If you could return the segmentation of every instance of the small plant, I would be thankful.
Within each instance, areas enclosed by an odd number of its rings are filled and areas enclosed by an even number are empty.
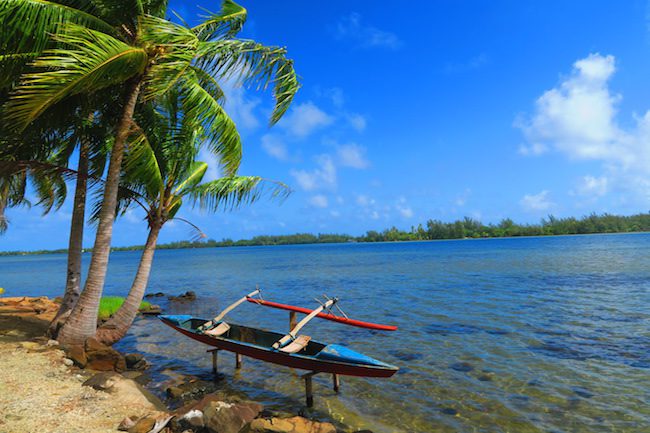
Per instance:
[[[98,316],[99,320],[106,320],[110,318],[122,305],[124,301],[124,297],[112,296],[101,297]],[[139,308],[140,311],[145,311],[151,309],[151,304],[146,301],[142,301]]]

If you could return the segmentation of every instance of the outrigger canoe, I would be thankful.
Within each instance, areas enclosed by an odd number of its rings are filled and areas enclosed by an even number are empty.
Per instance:
[[[270,331],[228,323],[223,320],[226,314],[254,295],[259,293],[259,289],[250,293],[228,307],[220,314],[212,320],[194,317],[189,315],[164,315],[158,316],[166,325],[195,340],[214,347],[264,361],[299,369],[308,370],[315,373],[331,373],[337,375],[343,375],[365,377],[391,377],[398,371],[397,367],[372,358],[340,345],[319,343],[304,335],[298,335],[299,331],[313,318],[336,303],[337,299],[330,299],[319,307],[313,310],[286,335]]]

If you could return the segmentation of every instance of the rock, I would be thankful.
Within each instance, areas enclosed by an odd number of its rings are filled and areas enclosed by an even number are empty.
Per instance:
[[[261,405],[253,402],[231,403],[223,401],[212,401],[207,406],[203,412],[203,421],[208,432],[213,433],[237,433],[248,423],[253,420],[262,409]]]
[[[173,301],[179,301],[183,302],[188,301],[192,301],[196,300],[197,297],[195,292],[193,291],[188,291],[178,296],[168,296],[168,300]]]
[[[166,389],[166,393],[168,397],[176,399],[176,398],[180,398],[183,394],[184,393],[182,389],[178,387],[174,386],[171,386]]]
[[[83,384],[83,386],[88,386],[98,390],[104,391],[108,391],[119,381],[121,377],[118,373],[112,372],[101,372],[103,373],[98,373],[86,380]]]
[[[243,433],[336,433],[336,428],[330,423],[323,423],[309,420],[302,417],[297,416],[289,418],[259,418],[252,420],[250,424],[241,432]]]
[[[188,404],[179,409],[174,413],[176,417],[175,423],[178,428],[177,430],[188,429],[211,433],[238,433],[245,425],[256,417],[260,413],[263,408],[260,404],[248,401],[226,401],[223,395],[216,394],[209,394],[199,401]]]
[[[125,355],[124,357],[127,369],[132,370],[145,370],[148,366],[148,364],[144,358],[143,354],[134,353]]]
[[[146,294],[144,297],[146,298],[163,297],[166,295],[162,292],[155,292],[157,293]]]
[[[156,423],[156,418],[147,416],[138,420],[132,427],[128,429],[128,433],[147,433],[151,431]]]
[[[136,425],[137,417],[130,416],[123,419],[118,426],[117,429],[121,431],[127,431]]]
[[[110,347],[103,344],[93,338],[89,338],[86,342],[85,347],[87,362],[85,367],[91,369],[99,371],[122,371],[126,370],[126,363],[124,357],[118,352]]]
[[[59,346],[59,342],[51,339],[47,341],[46,346],[50,347]]]
[[[70,367],[74,365],[74,361],[72,359],[68,358],[64,358],[63,361],[64,365]]]
[[[158,315],[162,313],[162,309],[159,305],[151,304],[149,308],[143,310],[139,310],[140,313],[144,315]]]
[[[66,353],[68,357],[74,362],[74,364],[81,368],[85,367],[87,363],[87,357],[84,349],[81,345],[72,346],[66,349]]]
[[[134,381],[114,372],[102,372],[94,375],[83,383],[84,386],[89,386],[97,390],[103,391],[115,395],[115,399],[119,401],[126,406],[141,407],[145,407],[151,410],[165,411],[167,409],[160,400],[148,391],[143,388]]]

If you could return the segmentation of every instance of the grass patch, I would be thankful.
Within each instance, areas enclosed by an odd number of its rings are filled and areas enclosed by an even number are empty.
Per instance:
[[[100,301],[98,317],[102,320],[106,320],[109,318],[120,308],[124,301],[124,297],[112,296],[105,296],[107,297],[102,297]],[[139,308],[141,311],[150,309],[151,305],[148,301],[142,301]]]

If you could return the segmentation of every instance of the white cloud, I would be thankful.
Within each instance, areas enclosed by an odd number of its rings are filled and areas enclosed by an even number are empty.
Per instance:
[[[577,189],[576,193],[583,196],[592,197],[600,197],[605,195],[608,191],[608,181],[607,177],[596,177],[588,175],[583,177]]]
[[[369,163],[365,157],[365,148],[354,143],[338,146],[337,151],[338,161],[341,166],[359,169],[364,169],[368,167]]]
[[[518,153],[522,155],[529,156],[538,156],[547,152],[549,148],[544,144],[537,142],[529,145],[522,144],[518,149]]]
[[[265,152],[271,156],[279,160],[283,161],[287,161],[289,158],[288,150],[286,145],[277,135],[267,134],[261,137],[261,145]]]
[[[313,206],[319,208],[327,208],[329,204],[328,202],[328,198],[324,195],[320,194],[313,196],[309,198],[309,203]]]
[[[586,58],[575,62],[572,75],[562,82],[559,87],[546,91],[536,102],[536,113],[529,121],[519,125],[523,130],[526,137],[533,147],[533,153],[541,153],[544,146],[549,145],[575,159],[591,159],[610,158],[614,156],[621,143],[622,133],[615,123],[616,105],[621,98],[610,93],[607,83],[615,71],[615,60],[613,56],[602,56],[598,54],[592,54]]]
[[[356,199],[356,203],[360,206],[365,207],[372,205],[373,205],[377,202],[375,200],[365,195],[358,195]]]
[[[544,190],[537,194],[528,194],[523,197],[520,202],[521,206],[528,212],[536,212],[545,211],[551,208],[555,204],[550,201],[548,195],[550,191]]]
[[[351,40],[357,47],[364,48],[368,48],[381,47],[393,49],[397,49],[401,47],[402,43],[396,34],[378,29],[378,28],[362,23],[361,15],[357,13],[353,13],[339,20],[336,30],[336,34],[337,38]]]
[[[365,118],[362,114],[352,113],[347,115],[347,118],[348,122],[356,131],[361,132],[365,130],[367,123]]]
[[[609,89],[609,81],[616,71],[615,57],[592,54],[574,63],[572,73],[556,87],[547,91],[537,100],[534,114],[527,120],[515,122],[523,131],[528,143],[520,148],[519,153],[537,155],[547,150],[554,150],[573,160],[586,160],[601,161],[604,169],[604,177],[583,180],[583,186],[577,192],[591,190],[593,194],[605,193],[615,185],[642,198],[640,205],[646,205],[650,199],[645,187],[650,181],[650,110],[640,116],[634,116],[634,123],[630,126],[622,126],[617,119],[618,105],[623,98]]]
[[[461,207],[465,205],[471,193],[471,189],[466,189],[461,195],[456,198],[455,202],[456,206],[457,206]]]
[[[407,206],[401,207],[403,206],[398,206],[397,208],[401,216],[405,218],[409,218],[413,217],[414,214],[412,209],[410,208],[412,207]]]
[[[207,163],[208,167],[203,179],[204,182],[207,182],[215,180],[221,177],[222,173],[219,167],[219,160],[215,157],[213,153],[203,147],[199,152],[199,156],[198,160],[202,161]]]
[[[278,125],[285,129],[289,133],[294,136],[299,138],[303,138],[309,135],[313,132],[319,129],[329,125],[334,121],[334,118],[323,111],[312,102],[310,101],[294,106],[287,115],[285,115]]]
[[[227,81],[222,87],[226,97],[225,110],[235,122],[240,129],[249,130],[254,130],[260,126],[260,122],[255,113],[255,109],[260,105],[260,98],[253,98],[249,97],[246,90],[238,84],[233,81]]]
[[[318,156],[316,160],[318,167],[312,171],[302,170],[291,170],[290,173],[296,180],[301,188],[306,191],[310,191],[318,189],[324,189],[336,186],[337,176],[336,168],[330,155],[324,154]]]

